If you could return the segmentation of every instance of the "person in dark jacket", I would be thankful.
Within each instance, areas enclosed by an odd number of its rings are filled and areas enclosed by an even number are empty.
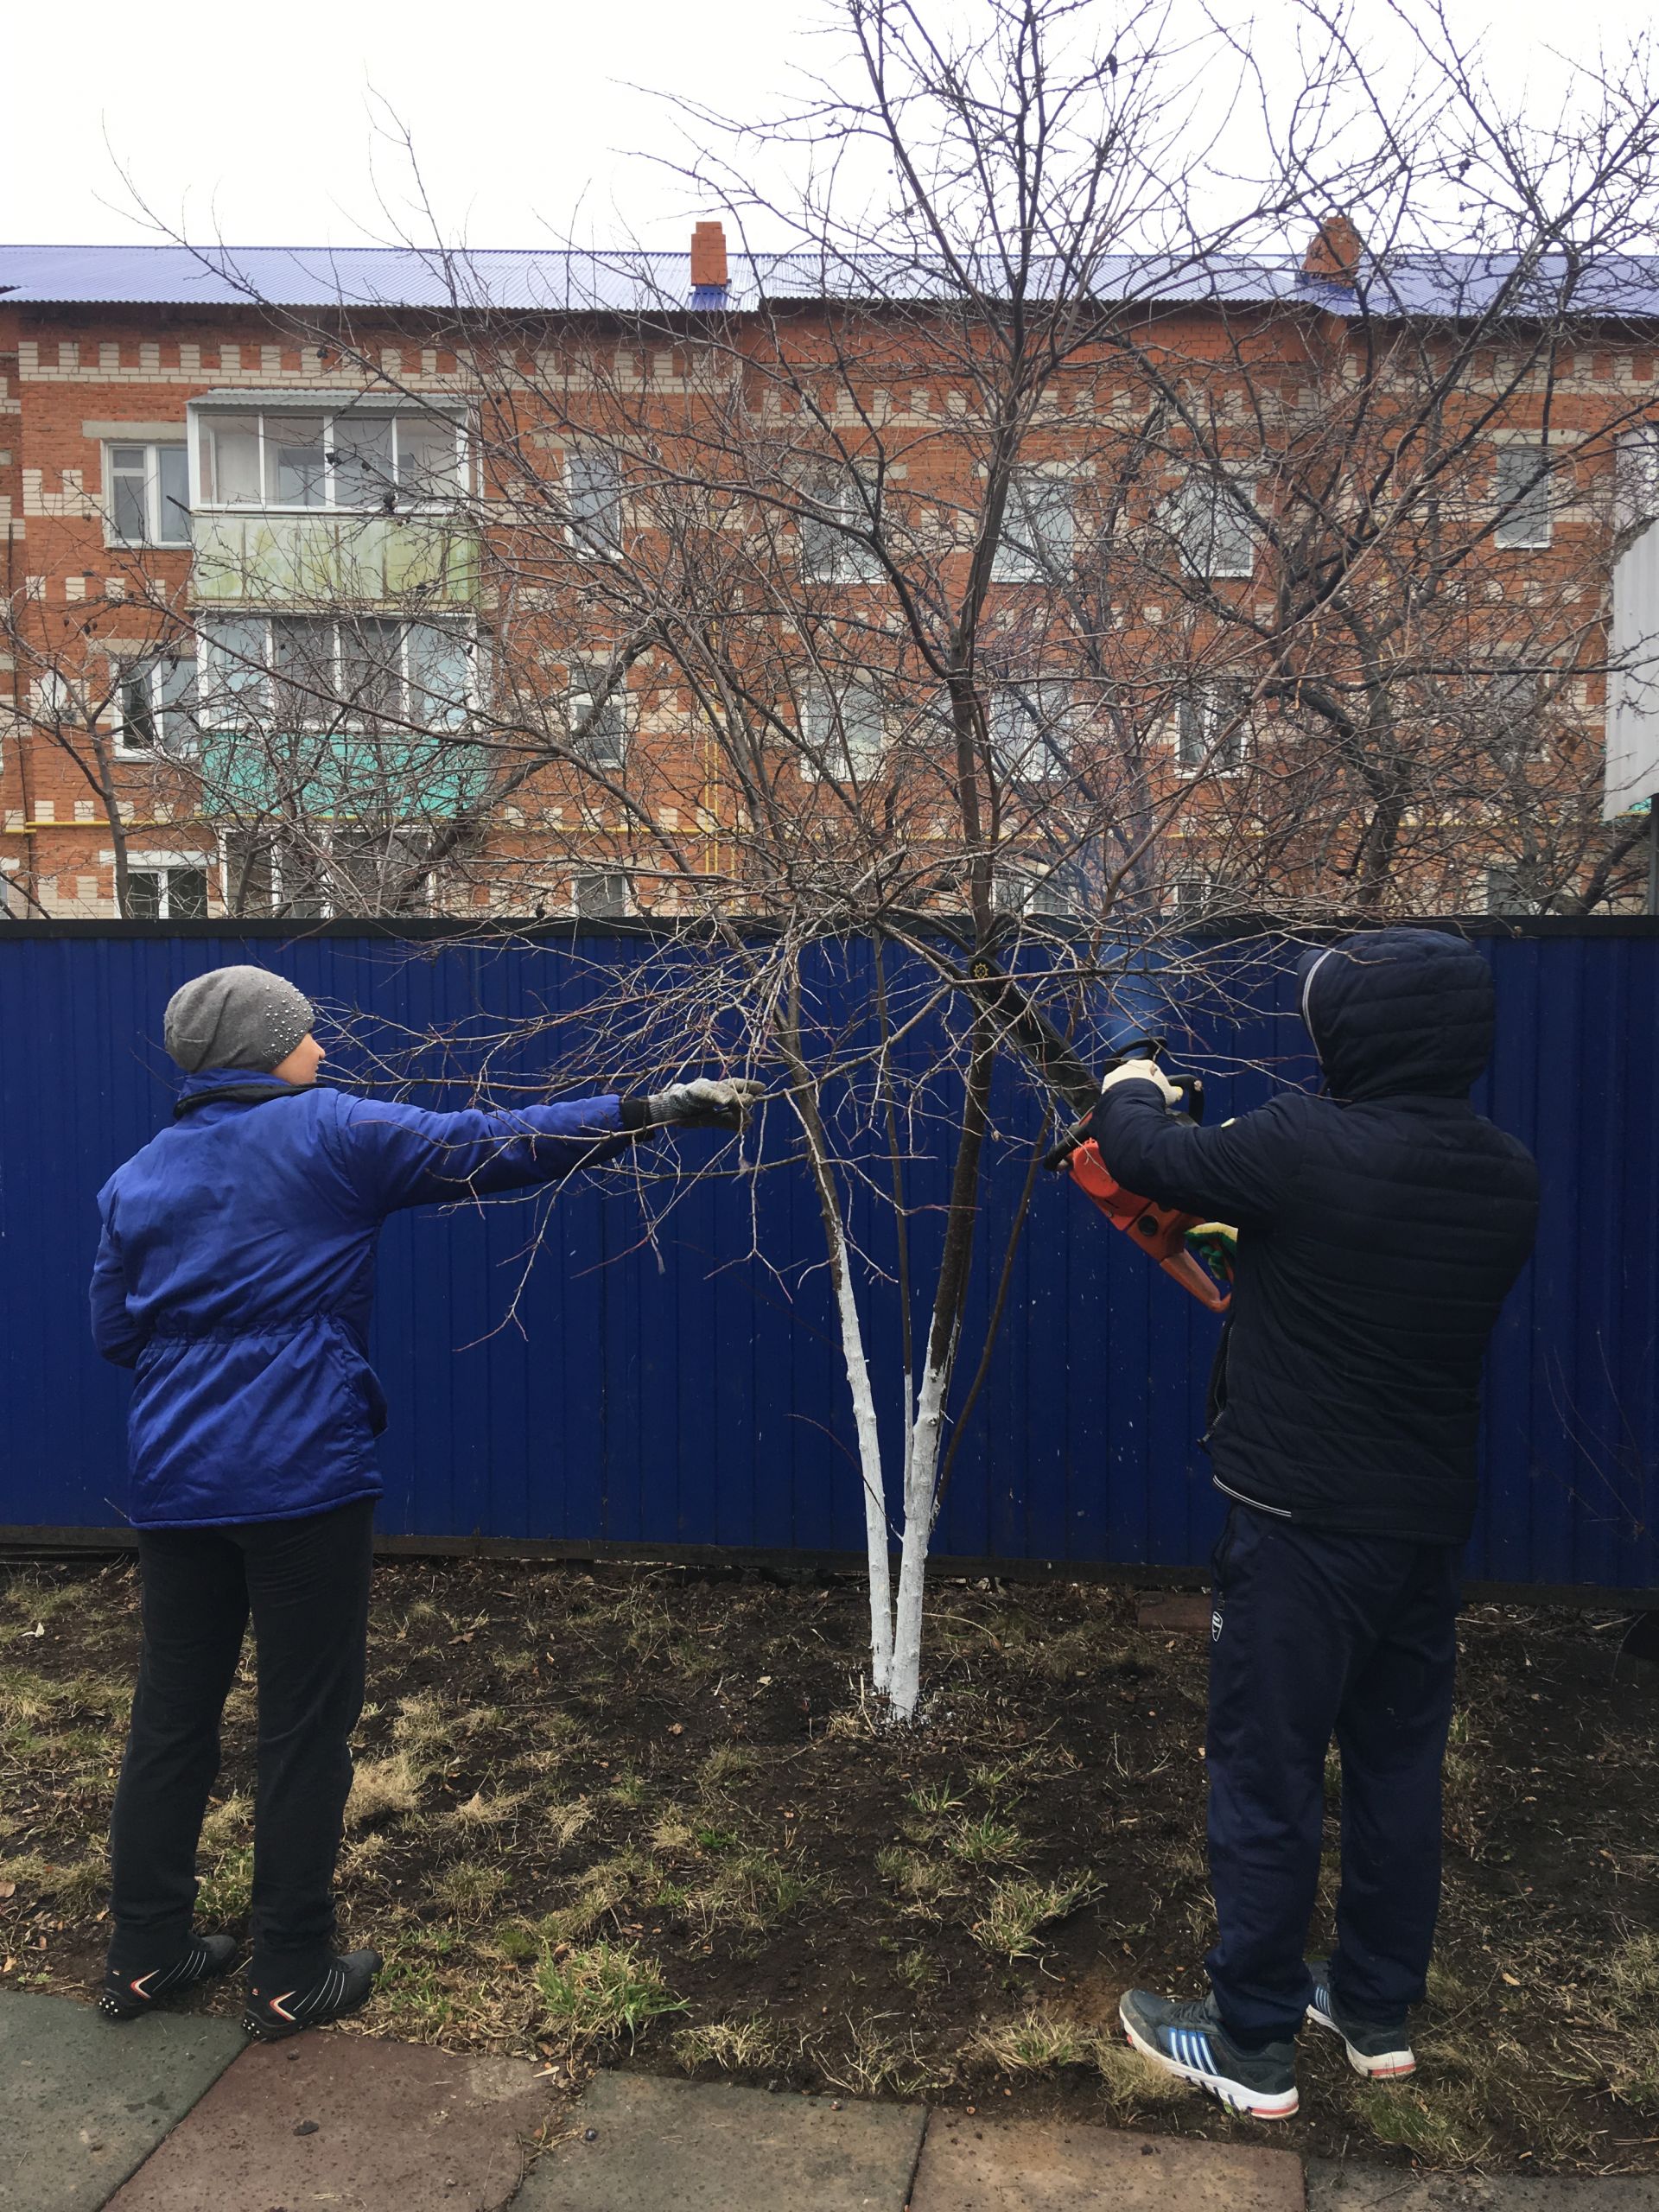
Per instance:
[[[111,1821],[112,1932],[101,2009],[122,2020],[228,1968],[236,1949],[228,1936],[192,1933],[196,1844],[219,1757],[219,1722],[251,1616],[258,1654],[257,1783],[246,2026],[270,2040],[340,2016],[365,2002],[381,1962],[372,1949],[335,1956],[333,1877],[353,1767],[347,1743],[363,1701],[373,1506],[382,1490],[373,1446],[387,1413],[366,1350],[378,1231],[394,1210],[520,1190],[611,1158],[650,1127],[739,1128],[759,1084],[703,1080],[634,1100],[611,1095],[501,1112],[435,1113],[320,1088],[312,1006],[283,978],[253,967],[229,967],[188,982],[168,1004],[165,1043],[187,1075],[169,1126],[115,1173],[98,1197],[103,1230],[90,1293],[94,1342],[105,1357],[136,1370],[128,1432],[143,1611],[139,1679]]]
[[[1262,2118],[1295,2111],[1294,2041],[1305,2018],[1339,2035],[1357,2071],[1385,2079],[1413,2070],[1407,2012],[1422,1996],[1440,1898],[1441,1766],[1452,1697],[1459,1555],[1473,1524],[1481,1369],[1490,1332],[1534,1243],[1538,1173],[1524,1147],[1474,1112],[1468,1094],[1492,1049],[1495,997],[1486,962],[1454,936],[1396,927],[1348,938],[1304,959],[1300,1003],[1325,1078],[1325,1096],[1287,1091],[1253,1115],[1208,1129],[1167,1110],[1176,1094],[1150,1061],[1131,1061],[1110,1076],[1090,1131],[1112,1175],[1156,1202],[1237,1224],[1236,1287],[1217,1361],[1208,1443],[1217,1486],[1234,1502],[1216,1554],[1207,1762],[1210,1861],[1220,1935],[1206,1961],[1212,1992],[1196,2004],[1130,1991],[1120,2009],[1130,2041],[1160,2064]],[[1342,1763],[1342,1870],[1335,1952],[1328,1962],[1303,1957],[1320,1866],[1324,1762],[1334,1732]]]

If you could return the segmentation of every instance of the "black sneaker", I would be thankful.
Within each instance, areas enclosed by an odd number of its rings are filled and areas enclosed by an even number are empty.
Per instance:
[[[1262,2120],[1287,2118],[1298,2109],[1294,2040],[1274,2043],[1255,2053],[1241,2050],[1226,2037],[1213,1997],[1190,2002],[1172,2001],[1142,1990],[1130,1990],[1121,2000],[1120,2018],[1130,2044],[1146,2057],[1168,2071],[1212,2093],[1230,2107]]]
[[[365,1948],[338,1956],[311,1984],[300,1987],[276,1987],[262,1990],[249,1983],[244,2026],[247,2032],[264,2042],[276,2041],[337,2019],[360,2009],[370,1995],[384,1960],[375,1950]]]
[[[201,1982],[224,1976],[237,1955],[238,1945],[231,1936],[221,1935],[192,1935],[183,1952],[168,1965],[132,1976],[107,1969],[97,2008],[107,2018],[120,2022],[130,2021],[154,2009],[160,2000],[175,1998]]]
[[[1349,2062],[1355,2072],[1371,2079],[1400,2079],[1415,2071],[1415,2058],[1408,2041],[1407,2022],[1387,2024],[1363,2021],[1338,2008],[1332,1994],[1328,1961],[1313,1960],[1307,1962],[1313,1986],[1306,2018],[1342,2037]]]

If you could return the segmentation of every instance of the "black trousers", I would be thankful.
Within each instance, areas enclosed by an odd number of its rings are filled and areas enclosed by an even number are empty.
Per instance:
[[[1439,1905],[1441,1858],[1441,1770],[1454,1688],[1459,1554],[1455,1548],[1306,1529],[1236,1505],[1217,1550],[1208,1739],[1210,1862],[1220,1937],[1205,1962],[1224,2024],[1254,2043],[1296,2034],[1311,1991],[1303,1958],[1319,1878],[1325,1757],[1333,1734],[1342,1759],[1341,1878],[1332,1981],[1339,2003],[1359,2018],[1392,2025],[1422,1998]]]
[[[369,1499],[300,1519],[210,1529],[139,1530],[143,1638],[138,1682],[111,1821],[113,1968],[132,1974],[171,1961],[188,1938],[196,1893],[195,1857],[207,1798],[219,1767],[219,1720],[251,1616],[257,1653],[257,1755],[252,1907],[253,1981],[310,1980],[334,1954],[334,1872],[353,1769],[348,1740],[362,1707],[374,1502]]]

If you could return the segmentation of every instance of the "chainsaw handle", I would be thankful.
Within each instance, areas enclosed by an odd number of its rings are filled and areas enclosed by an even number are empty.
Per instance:
[[[1205,1108],[1205,1090],[1202,1077],[1184,1075],[1165,1077],[1181,1096],[1179,1106],[1170,1110],[1179,1111],[1197,1124],[1203,1122]],[[1073,1126],[1046,1155],[1041,1165],[1046,1172],[1055,1173],[1064,1168],[1074,1151],[1088,1139],[1090,1116]],[[1117,1056],[1107,1071],[1126,1065],[1129,1055]],[[1136,1053],[1137,1058],[1156,1059],[1158,1052]]]

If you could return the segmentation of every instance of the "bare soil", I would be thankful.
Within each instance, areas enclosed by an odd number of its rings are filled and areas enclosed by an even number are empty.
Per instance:
[[[858,1587],[658,1570],[403,1561],[378,1568],[366,1707],[340,1885],[345,1934],[383,1948],[389,1969],[361,2031],[542,2057],[573,2085],[597,2063],[684,2070],[788,2090],[823,2089],[1263,2140],[1261,2130],[1151,2072],[1120,2043],[1115,2006],[1128,1985],[1196,1995],[1213,1923],[1203,1853],[1205,1639],[1168,1624],[1139,1624],[1134,1593],[1096,1587],[941,1584],[933,1591],[925,1725],[882,1733],[860,1696],[863,1602]],[[1304,2037],[1301,2115],[1270,2138],[1300,2151],[1541,2171],[1659,2171],[1659,1669],[1616,1659],[1617,1623],[1580,1614],[1480,1605],[1465,1614],[1460,1701],[1447,1770],[1446,1906],[1430,1999],[1415,2027],[1421,2073],[1411,2085],[1366,2086],[1325,2038]],[[97,1977],[105,1932],[103,1841],[138,1639],[130,1566],[0,1567],[0,1986],[80,1990]],[[224,1771],[201,1852],[203,1921],[245,1930],[251,1865],[252,1678],[245,1669],[227,1709]],[[1328,1936],[1339,1785],[1332,1773],[1322,1929]]]

